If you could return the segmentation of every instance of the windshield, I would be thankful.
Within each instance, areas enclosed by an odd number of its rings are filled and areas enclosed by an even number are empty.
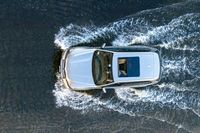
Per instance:
[[[112,58],[113,54],[108,52],[100,51],[95,51],[93,57],[93,64],[92,62],[93,75],[94,81],[96,85],[102,85],[106,84],[111,83],[113,82],[112,67]]]

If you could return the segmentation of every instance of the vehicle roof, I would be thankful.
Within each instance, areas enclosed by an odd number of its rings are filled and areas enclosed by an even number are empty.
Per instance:
[[[114,52],[113,57],[113,63],[112,61],[113,68],[112,70],[113,74],[114,82],[125,82],[142,81],[149,81],[156,80],[159,78],[160,74],[160,63],[159,56],[157,53],[153,52]],[[120,58],[126,58],[126,57],[130,58],[131,57],[139,57],[139,66],[140,72],[139,76],[124,77],[120,77],[118,74],[119,67],[118,60]],[[130,67],[129,69],[131,69]]]

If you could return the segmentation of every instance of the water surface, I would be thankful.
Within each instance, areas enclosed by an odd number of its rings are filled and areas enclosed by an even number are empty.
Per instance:
[[[139,1],[132,0],[126,1],[105,1],[87,0],[83,2],[76,0],[63,0],[55,1],[51,0],[33,1],[24,1],[14,2],[10,0],[1,4],[0,23],[1,30],[0,35],[1,44],[0,47],[0,113],[0,128],[1,132],[32,132],[36,133],[45,132],[59,133],[66,132],[153,132],[175,132],[182,133],[193,132],[200,133],[200,91],[199,87],[200,79],[199,80],[200,72],[199,66],[200,62],[200,1],[178,1],[173,0],[163,1],[152,0],[148,1],[143,0]],[[122,88],[105,94],[101,91],[97,91],[90,93],[85,93],[75,92],[68,89],[63,89],[63,84],[59,77],[58,71],[60,51],[72,45],[98,46],[105,42],[108,44],[117,46],[121,45],[126,46],[141,43],[155,47],[161,51],[162,63],[162,76],[160,84],[139,89]]]

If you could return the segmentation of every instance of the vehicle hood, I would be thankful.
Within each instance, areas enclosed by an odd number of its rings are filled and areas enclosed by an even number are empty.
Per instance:
[[[93,54],[95,50],[93,49],[86,49],[80,48],[76,48],[71,50],[67,58],[66,66],[65,71],[66,71],[69,82],[70,87],[73,89],[89,88],[96,87],[93,79],[92,70],[92,62]]]

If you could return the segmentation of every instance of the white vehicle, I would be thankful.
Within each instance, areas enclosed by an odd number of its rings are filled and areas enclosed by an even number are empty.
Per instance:
[[[119,87],[143,87],[157,83],[160,79],[161,72],[160,56],[158,50],[154,48],[149,47],[140,45],[135,46],[121,47],[116,47],[112,46],[106,47],[104,46],[100,48],[82,47],[72,47],[63,52],[60,68],[61,76],[63,80],[64,84],[67,88],[71,88],[73,90],[81,90],[104,89],[111,89],[109,88],[115,89]]]

